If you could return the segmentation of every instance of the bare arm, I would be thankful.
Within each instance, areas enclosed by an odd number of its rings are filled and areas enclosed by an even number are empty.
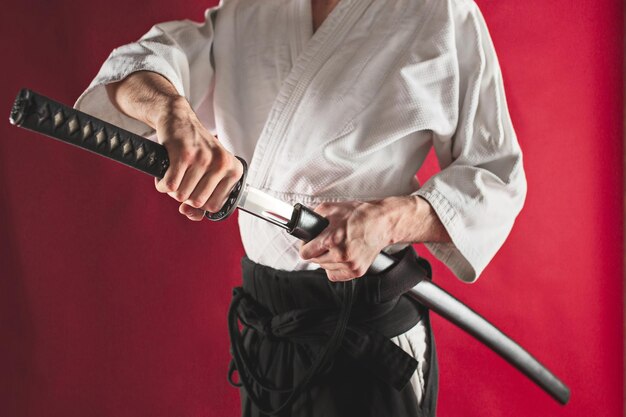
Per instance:
[[[170,160],[170,166],[165,175],[160,181],[154,181],[158,192],[166,193],[181,203],[179,211],[192,220],[202,220],[205,211],[217,212],[226,200],[230,191],[242,175],[242,166],[234,156],[225,150],[217,140],[200,122],[187,100],[178,94],[174,86],[165,78],[157,73],[146,71],[140,71],[132,74],[123,80],[106,86],[107,93],[114,106],[127,115],[145,123],[156,130],[157,140],[167,148]]]
[[[133,73],[123,80],[118,82],[106,85],[106,90],[109,98],[113,105],[120,111],[129,116],[145,123],[154,129],[156,128],[159,117],[164,115],[171,111],[171,109],[177,105],[182,106],[186,101],[184,97],[180,96],[173,85],[164,77],[159,74],[148,71],[139,71]]]

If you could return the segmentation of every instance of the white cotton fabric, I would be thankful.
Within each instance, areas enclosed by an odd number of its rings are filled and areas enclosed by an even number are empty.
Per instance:
[[[416,397],[417,403],[421,404],[426,390],[427,382],[426,381],[430,365],[429,361],[424,359],[430,354],[429,350],[429,339],[427,327],[422,319],[416,325],[404,333],[391,338],[391,341],[417,360],[417,367],[410,378],[409,382]]]
[[[313,207],[324,201],[381,199],[387,196],[417,194],[430,202],[452,238],[452,244],[427,244],[428,248],[462,280],[473,282],[505,241],[527,193],[521,153],[507,109],[501,73],[487,28],[476,4],[469,0],[342,0],[313,35],[310,0],[228,0],[207,11],[205,22],[177,21],[156,25],[138,41],[115,49],[85,93],[77,100],[76,107],[134,132],[149,136],[150,128],[121,114],[110,104],[103,86],[141,69],[157,72],[169,79],[228,150],[249,161],[248,183],[292,204],[298,202]],[[246,253],[253,261],[280,269],[293,270],[317,267],[298,258],[299,242],[273,225],[241,212],[238,223]],[[420,187],[415,175],[433,145],[442,170]]]

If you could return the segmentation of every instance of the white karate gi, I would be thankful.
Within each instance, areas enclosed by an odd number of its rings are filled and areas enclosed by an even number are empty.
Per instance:
[[[314,207],[324,201],[380,199],[387,196],[417,194],[430,202],[449,234],[453,243],[426,244],[430,251],[464,281],[474,281],[504,242],[525,199],[526,186],[521,153],[508,113],[499,65],[485,23],[475,3],[470,0],[342,0],[313,35],[310,0],[227,0],[207,11],[204,22],[176,21],[156,25],[137,42],[115,49],[75,106],[138,134],[151,134],[149,127],[118,112],[110,103],[103,87],[141,69],[161,73],[189,100],[203,122],[231,152],[249,161],[248,183],[286,201]],[[242,240],[248,257],[255,262],[286,270],[314,268],[298,257],[299,242],[277,227],[240,211],[239,222]],[[442,170],[420,187],[415,175],[433,145]],[[418,346],[412,353],[419,358],[423,344],[423,327],[413,339],[395,343]]]

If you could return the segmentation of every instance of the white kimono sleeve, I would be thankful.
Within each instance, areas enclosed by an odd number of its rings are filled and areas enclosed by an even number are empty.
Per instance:
[[[456,130],[452,135],[433,132],[434,148],[442,170],[428,180],[416,194],[426,199],[432,206],[448,232],[453,243],[430,243],[426,245],[433,254],[444,263],[463,281],[472,282],[476,280],[506,239],[519,212],[523,205],[526,193],[526,182],[522,162],[522,154],[508,113],[501,74],[494,48],[482,15],[473,1],[456,2],[459,8],[455,12],[455,34],[458,62],[458,108]]]
[[[212,89],[214,70],[212,62],[213,20],[217,10],[221,7],[221,3],[217,7],[206,9],[204,23],[198,23],[187,20],[166,22],[156,25],[137,41],[115,49],[103,64],[99,72],[87,89],[78,99],[75,105],[77,109],[93,115],[137,134],[146,136],[154,133],[148,126],[119,112],[111,103],[103,86],[122,80],[133,72],[145,70],[157,73],[168,79],[180,94],[186,97],[195,110],[205,99]],[[207,127],[213,130],[213,125]]]

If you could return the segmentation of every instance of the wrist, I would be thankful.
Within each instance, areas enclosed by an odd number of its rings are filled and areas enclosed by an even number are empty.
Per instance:
[[[386,239],[387,245],[415,242],[416,232],[416,228],[421,222],[422,208],[415,196],[395,196],[388,197],[380,201],[383,223],[386,228]]]
[[[166,78],[159,74],[149,71],[136,71],[122,80],[106,85],[105,89],[110,100],[115,107],[126,115],[145,123],[154,129],[156,129],[160,119],[174,111],[182,111],[186,107],[190,110],[190,105],[186,100]]]
[[[408,243],[431,242],[450,242],[451,240],[444,226],[436,213],[428,201],[418,195],[391,197],[381,200],[384,223],[388,230],[386,238],[389,244]]]
[[[189,118],[193,111],[189,103],[184,96],[164,94],[155,100],[149,111],[146,112],[146,122],[153,128],[157,129],[172,120],[184,120]]]

